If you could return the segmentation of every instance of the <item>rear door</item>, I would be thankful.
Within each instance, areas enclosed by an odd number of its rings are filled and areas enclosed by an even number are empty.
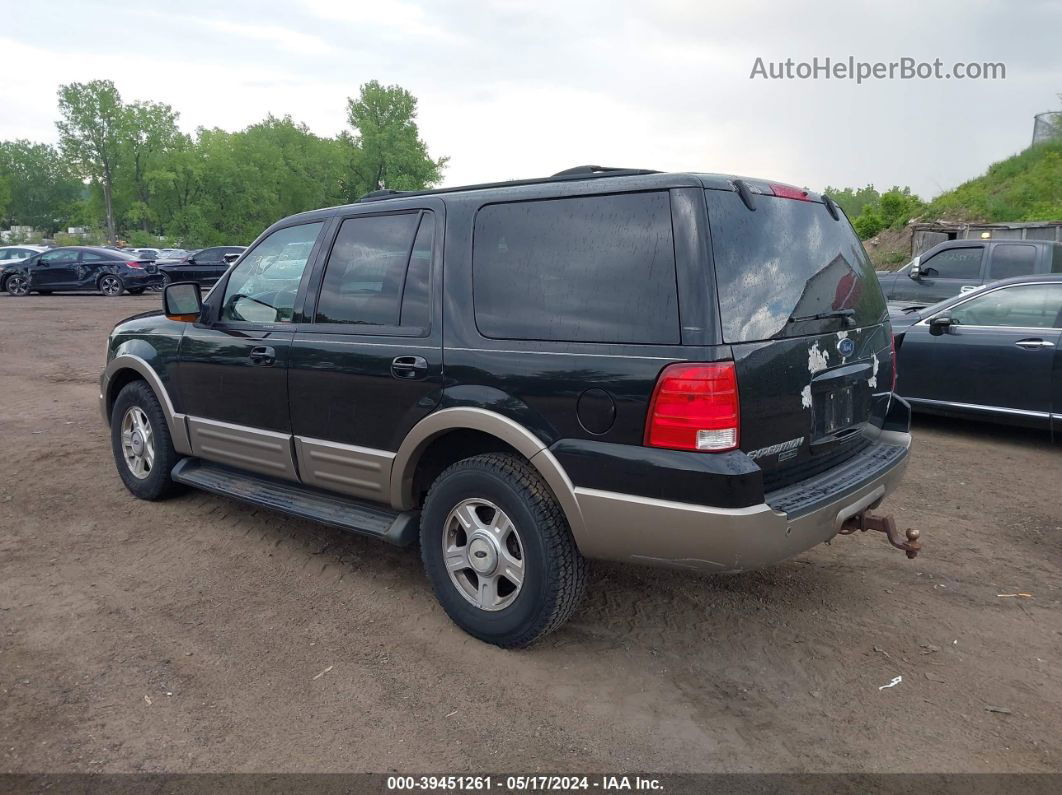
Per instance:
[[[301,479],[308,484],[379,502],[387,502],[391,463],[398,446],[410,428],[435,407],[442,387],[442,336],[437,297],[441,259],[442,204],[435,199],[421,207],[387,213],[358,214],[341,219],[329,251],[314,276],[309,299],[303,310],[307,323],[300,324],[293,343],[289,377],[292,422]]]
[[[950,316],[954,323],[942,334],[929,333],[928,319],[909,329],[902,343],[899,393],[907,397],[964,406],[980,406],[1005,412],[1046,414],[1051,411],[1052,378],[1056,377],[1054,364],[1059,348],[1059,321],[1062,316],[1062,284],[1011,285],[981,294],[936,314]]]
[[[872,266],[847,219],[841,214],[836,220],[820,202],[765,195],[753,196],[755,211],[748,209],[736,192],[706,190],[723,338],[732,348],[736,364],[741,416],[741,447],[763,470],[767,491],[814,475],[857,453],[877,436],[890,400],[892,373],[891,343],[885,301]]]

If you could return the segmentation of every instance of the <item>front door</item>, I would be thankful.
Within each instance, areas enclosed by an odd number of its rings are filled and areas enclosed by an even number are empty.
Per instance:
[[[33,265],[30,271],[31,281],[31,289],[42,289],[47,290],[73,287],[77,285],[77,269],[79,258],[79,252],[75,249],[57,249],[42,254]]]
[[[438,279],[433,273],[440,273],[442,206],[426,207],[384,214],[362,214],[342,220],[328,255],[315,274],[310,293],[314,297],[303,310],[309,322],[299,327],[291,350],[289,377],[293,429],[301,479],[304,483],[383,503],[388,502],[391,466],[395,452],[409,429],[436,406],[442,390],[442,357]]]
[[[926,258],[921,259],[917,278],[899,276],[890,297],[894,300],[919,302],[928,305],[960,294],[964,289],[979,286],[982,282],[982,262],[984,258],[984,245],[974,245],[944,249]]]
[[[287,479],[297,479],[292,450],[287,381],[292,340],[294,335],[293,313],[300,286],[324,223],[320,222],[281,228],[262,240],[228,279],[216,318],[206,325],[197,324],[185,332],[181,342],[177,379],[182,411],[187,414],[193,453],[202,458]]]
[[[906,397],[1000,409],[1006,412],[1044,414],[1050,412],[1053,366],[1062,331],[1056,326],[1062,309],[1062,284],[1029,284],[1004,287],[979,295],[940,313],[952,318],[952,325],[941,335],[931,335],[928,326],[920,324],[907,331],[900,350],[898,393]]]

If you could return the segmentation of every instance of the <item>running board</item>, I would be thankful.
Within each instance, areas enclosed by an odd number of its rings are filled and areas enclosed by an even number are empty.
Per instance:
[[[397,546],[408,546],[416,540],[419,532],[419,511],[399,512],[357,500],[327,493],[305,486],[233,469],[229,467],[195,458],[182,458],[173,469],[170,475],[174,481],[217,494],[230,497],[297,517],[311,520],[382,540]]]

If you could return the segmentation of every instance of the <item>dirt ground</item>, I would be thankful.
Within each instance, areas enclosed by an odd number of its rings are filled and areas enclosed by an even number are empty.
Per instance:
[[[922,529],[925,553],[910,562],[876,533],[835,540],[771,570],[739,576],[705,577],[624,566],[596,565],[585,604],[567,626],[528,651],[507,652],[479,643],[454,627],[431,597],[416,550],[401,550],[199,492],[154,505],[132,499],[117,477],[96,402],[106,334],[116,320],[158,306],[158,295],[112,299],[88,296],[0,297],[0,771],[400,771],[404,772],[831,771],[1062,771],[1062,508],[1062,441],[1052,446],[1045,434],[944,420],[917,420],[913,460],[902,488],[887,504],[902,525]]]

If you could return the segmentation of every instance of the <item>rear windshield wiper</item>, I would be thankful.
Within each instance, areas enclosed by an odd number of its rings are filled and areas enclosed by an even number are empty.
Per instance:
[[[787,322],[790,323],[819,320],[834,319],[843,319],[846,323],[850,325],[854,324],[854,318],[856,313],[856,309],[845,309],[835,310],[804,316],[791,316]]]

